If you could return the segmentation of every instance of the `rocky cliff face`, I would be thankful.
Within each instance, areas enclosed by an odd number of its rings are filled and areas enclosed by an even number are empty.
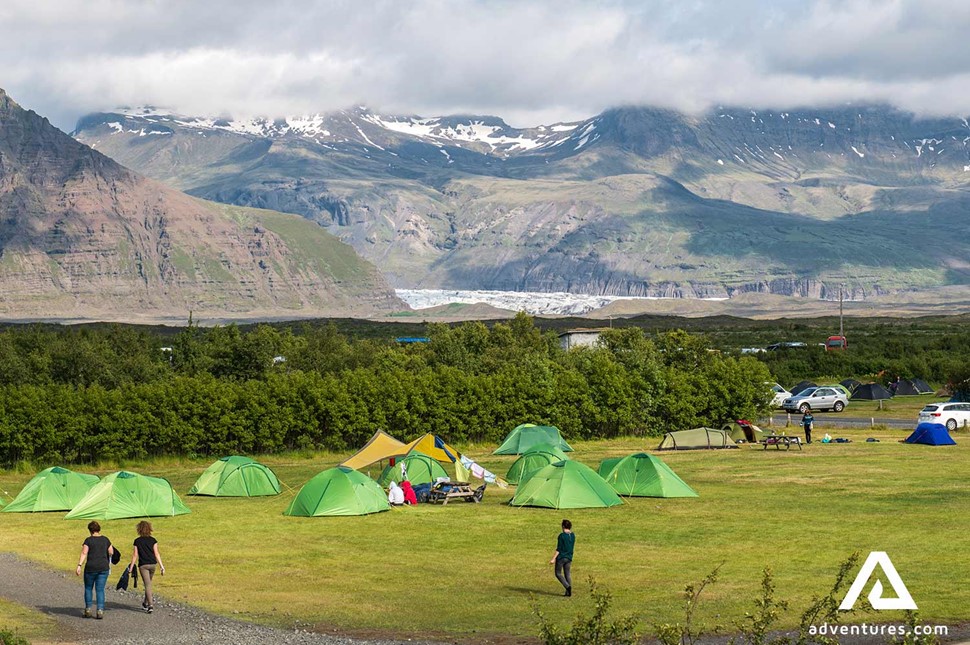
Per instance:
[[[275,315],[365,314],[402,307],[378,271],[322,229],[295,216],[205,202],[138,175],[56,129],[36,113],[25,111],[0,89],[0,306],[0,315],[10,318],[163,316],[184,317],[191,310],[207,314],[268,316]]]
[[[91,115],[80,122],[76,137],[147,173],[197,195],[229,203],[283,209],[318,222],[380,266],[396,287],[499,289],[687,297],[725,297],[754,291],[824,298],[842,283],[857,296],[970,282],[970,197],[970,127],[964,119],[923,120],[883,105],[831,109],[772,110],[718,109],[696,117],[642,106],[614,109],[582,122],[516,129],[493,117],[390,117],[360,109],[325,115],[274,120],[218,121],[148,111]]]

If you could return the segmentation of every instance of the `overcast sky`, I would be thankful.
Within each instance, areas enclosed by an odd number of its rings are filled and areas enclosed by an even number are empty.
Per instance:
[[[0,86],[21,104],[50,117],[55,124],[69,131],[80,114],[119,106],[152,104],[195,115],[276,116],[326,111],[362,103],[384,112],[431,115],[461,112],[496,114],[519,126],[587,117],[613,105],[643,103],[694,111],[718,104],[771,108],[882,100],[925,114],[970,115],[970,2],[959,0],[816,1],[768,0],[575,1],[565,0],[335,0],[323,2],[224,0],[187,1],[175,0],[0,0]]]

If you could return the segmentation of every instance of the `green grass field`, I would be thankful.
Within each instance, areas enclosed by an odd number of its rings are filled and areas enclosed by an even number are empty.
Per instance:
[[[159,593],[222,613],[270,624],[309,624],[321,629],[478,637],[497,634],[530,635],[536,633],[528,602],[533,594],[550,617],[565,622],[587,606],[585,580],[589,575],[613,592],[618,612],[639,614],[643,625],[679,620],[682,587],[724,562],[720,578],[699,610],[704,620],[729,624],[752,608],[763,567],[774,570],[779,597],[793,602],[782,623],[793,626],[812,594],[826,592],[841,561],[854,551],[887,550],[926,619],[954,623],[970,619],[970,592],[966,584],[970,553],[970,435],[958,433],[956,447],[909,446],[898,443],[902,431],[840,431],[855,441],[847,445],[809,445],[800,453],[745,447],[739,450],[666,453],[662,456],[701,496],[696,499],[632,499],[619,508],[570,511],[508,507],[512,491],[490,487],[482,505],[417,506],[360,518],[291,518],[280,515],[293,495],[251,500],[189,498],[184,495],[208,461],[167,461],[103,465],[95,471],[102,475],[120,466],[170,479],[193,514],[154,521],[169,574],[159,581]],[[17,552],[70,574],[86,531],[84,522],[64,520],[62,514],[28,515],[0,514],[0,550]],[[578,538],[573,572],[577,594],[565,600],[548,564],[562,517],[572,519]],[[338,462],[343,455],[265,457],[284,483],[295,489],[317,472]],[[575,458],[595,467],[601,459],[656,446],[656,439],[575,443]],[[105,533],[129,555],[135,520],[106,522]],[[494,446],[460,447],[502,475],[514,458],[488,456]],[[0,472],[0,489],[8,501],[33,473]],[[869,620],[896,621],[899,612],[881,612]],[[864,443],[866,436],[879,436],[881,443]],[[400,609],[392,614],[384,609],[391,603]],[[7,612],[0,604],[0,624]]]

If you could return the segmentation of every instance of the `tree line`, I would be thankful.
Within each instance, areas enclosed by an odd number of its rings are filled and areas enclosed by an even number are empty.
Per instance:
[[[756,417],[765,410],[771,373],[759,359],[716,351],[706,336],[677,331],[649,334],[633,327],[604,332],[599,347],[562,350],[555,333],[538,329],[531,317],[521,314],[509,322],[493,324],[427,325],[428,343],[398,344],[393,340],[353,339],[329,324],[279,328],[264,324],[245,330],[233,325],[209,328],[190,325],[171,336],[123,325],[92,329],[21,327],[0,331],[0,463],[75,463],[165,455],[220,455],[232,453],[266,453],[298,449],[347,449],[359,446],[378,428],[405,440],[430,431],[456,442],[497,442],[513,427],[524,422],[554,424],[569,438],[605,438],[634,435],[660,436],[663,432]]]

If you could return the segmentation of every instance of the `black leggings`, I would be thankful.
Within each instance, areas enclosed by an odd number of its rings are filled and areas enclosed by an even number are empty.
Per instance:
[[[555,564],[555,574],[560,583],[567,589],[571,588],[571,560],[563,558],[557,558]]]

